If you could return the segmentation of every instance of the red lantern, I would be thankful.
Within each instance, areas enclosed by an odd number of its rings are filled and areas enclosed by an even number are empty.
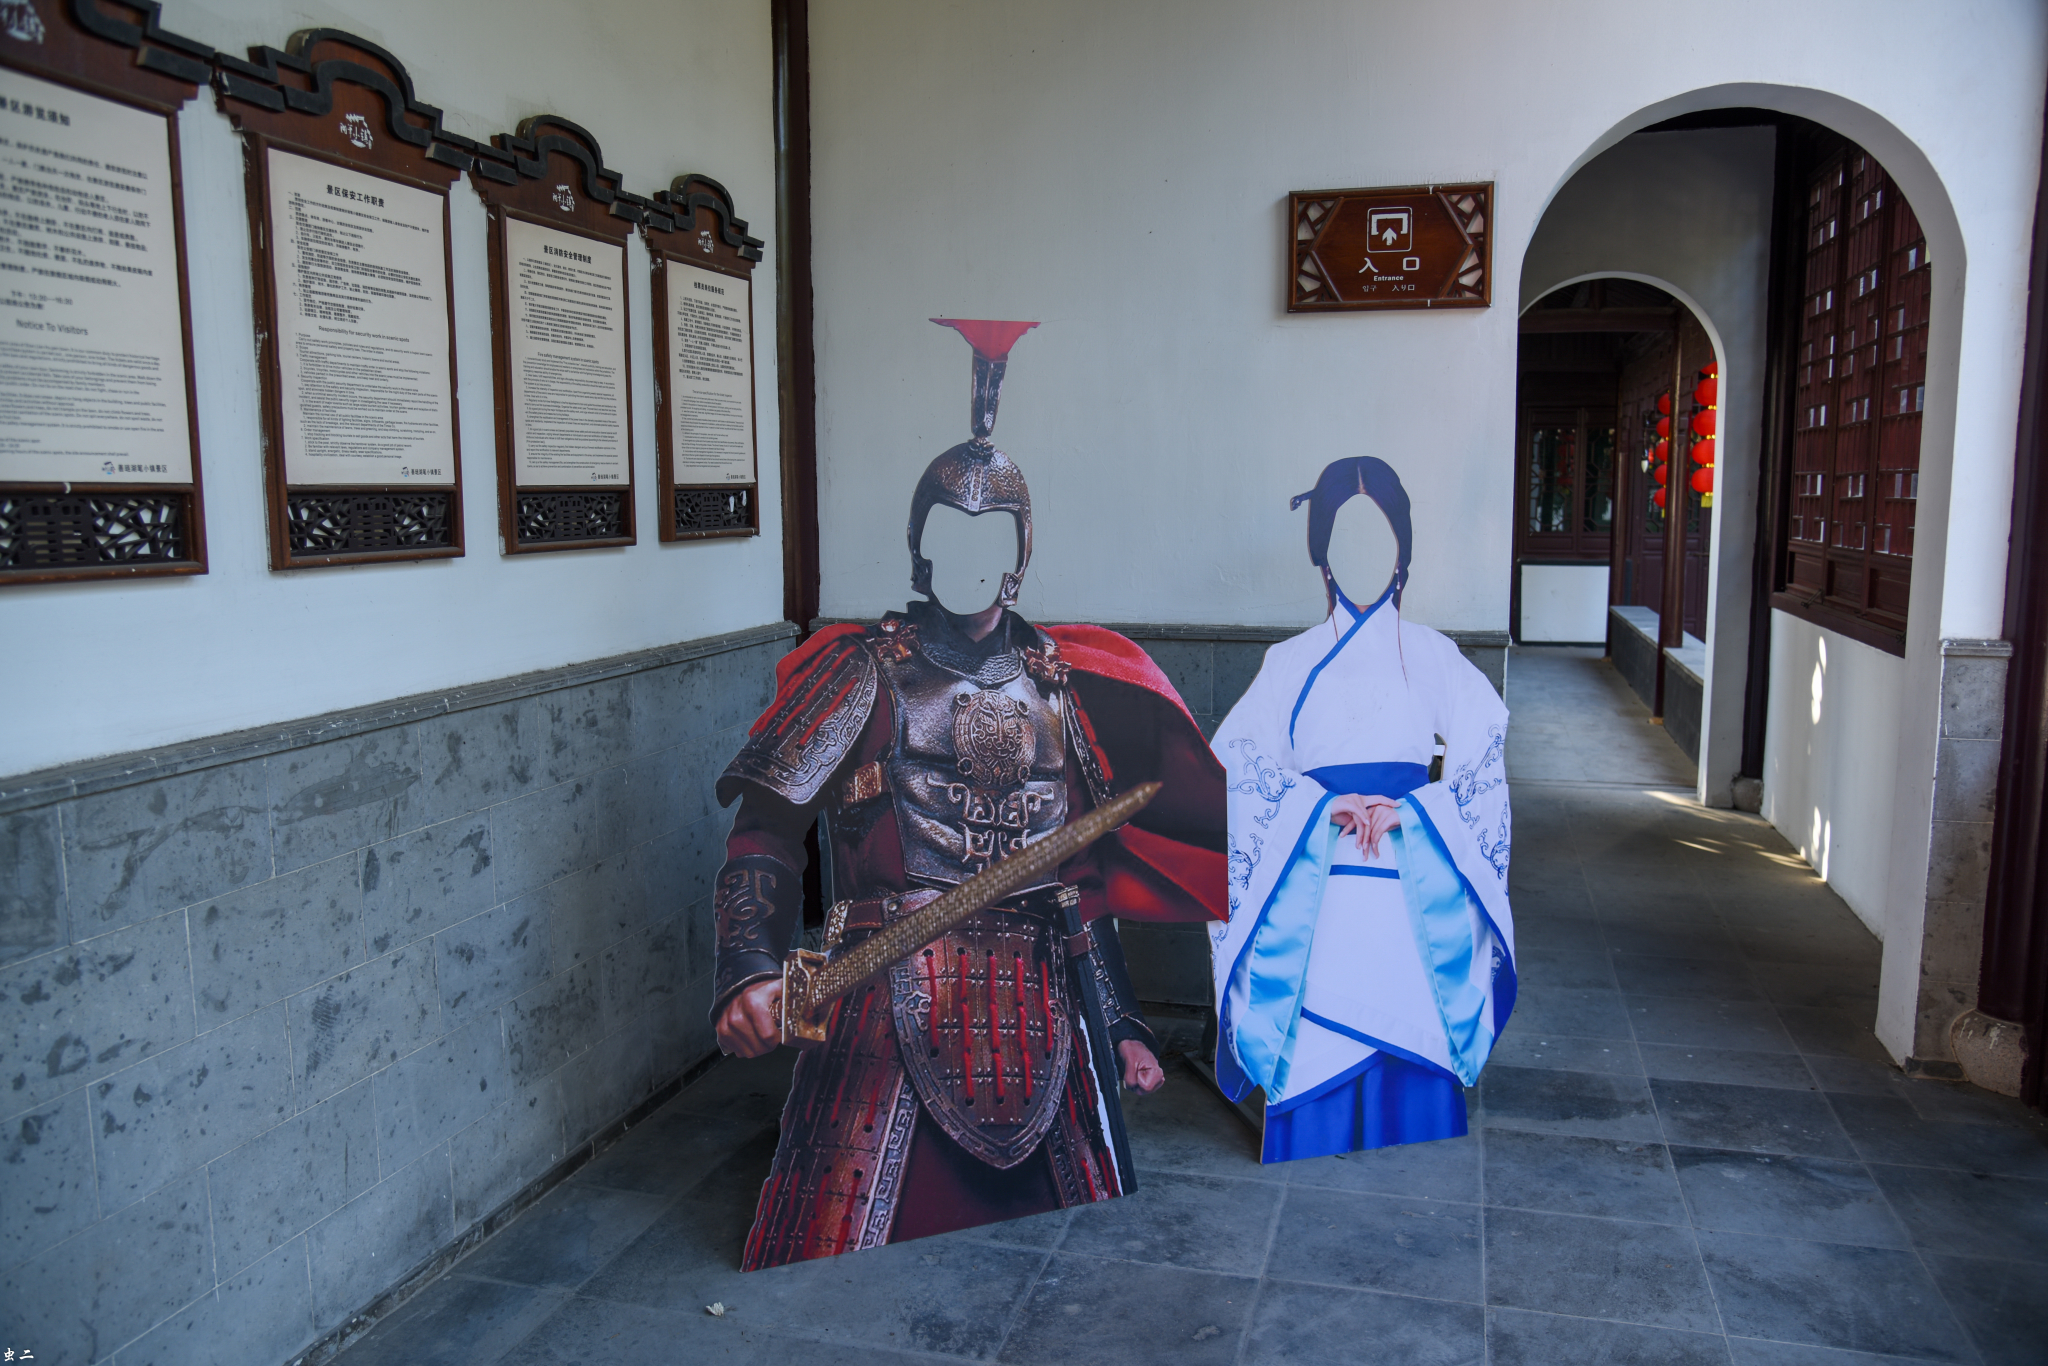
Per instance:
[[[1659,413],[1667,415],[1672,412],[1672,399],[1669,393],[1659,394],[1656,400],[1656,408]]]
[[[1668,464],[1660,464],[1653,467],[1652,473],[1655,480],[1660,486],[1668,482]]]
[[[1653,459],[1660,463],[1668,460],[1669,446],[1668,440],[1659,440],[1655,445],[1653,453]]]
[[[1694,401],[1703,406],[1712,407],[1717,403],[1718,379],[1710,375],[1698,383],[1693,392]]]
[[[1711,467],[1715,460],[1715,438],[1708,436],[1695,443],[1691,450],[1691,459],[1697,465]]]
[[[1690,429],[1696,436],[1709,437],[1714,435],[1716,426],[1715,409],[1707,409],[1694,413],[1690,421]]]
[[[1718,367],[1716,361],[1711,361],[1701,369],[1700,373],[1705,376],[1710,377],[1715,377],[1718,373]]]
[[[1666,505],[1666,490],[1660,487],[1653,491],[1652,498],[1654,505],[1661,509]]]
[[[1696,469],[1691,473],[1690,484],[1695,493],[1710,494],[1713,487],[1713,470],[1710,466]]]
[[[1656,433],[1659,438],[1668,438],[1671,433],[1671,422],[1669,416],[1658,418],[1655,428]]]

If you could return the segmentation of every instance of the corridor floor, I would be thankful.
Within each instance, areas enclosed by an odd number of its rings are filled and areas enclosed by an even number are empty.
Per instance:
[[[736,1258],[772,1148],[787,1062],[722,1063],[341,1355],[346,1366],[513,1363],[901,1363],[973,1360],[1082,1366],[1161,1362],[1813,1366],[1927,1360],[2015,1365],[2048,1361],[2048,1133],[2037,1114],[1968,1087],[1903,1080],[1871,1033],[1880,953],[1874,939],[1773,830],[1756,817],[1695,806],[1688,766],[1608,666],[1586,651],[1518,650],[1510,661],[1520,1001],[1471,1104],[1472,1134],[1452,1141],[1261,1168],[1250,1130],[1175,1058],[1161,1094],[1126,1100],[1141,1186],[1120,1202],[744,1276]],[[1168,1020],[1168,1035],[1192,1048],[1199,1022]]]

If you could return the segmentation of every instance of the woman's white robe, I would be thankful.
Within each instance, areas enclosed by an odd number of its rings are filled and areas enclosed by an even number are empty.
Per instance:
[[[1220,727],[1212,744],[1229,780],[1230,921],[1210,927],[1220,1029],[1218,1077],[1240,1097],[1256,1085],[1267,1095],[1266,1161],[1464,1133],[1462,1088],[1473,1085],[1514,1002],[1513,926],[1506,893],[1511,828],[1504,756],[1508,712],[1489,681],[1440,633],[1402,620],[1388,598],[1365,610],[1340,599],[1329,621],[1270,648],[1257,678]],[[1345,792],[1399,797],[1400,822],[1369,861],[1329,818],[1329,804]],[[1427,781],[1439,736],[1445,750],[1440,780]]]

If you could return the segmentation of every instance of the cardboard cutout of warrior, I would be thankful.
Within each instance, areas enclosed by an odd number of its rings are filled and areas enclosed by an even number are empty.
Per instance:
[[[990,443],[1008,351],[1030,324],[934,319],[959,331],[974,346],[972,438],[933,460],[913,492],[908,532],[915,603],[874,625],[823,629],[779,663],[777,696],[717,785],[721,805],[741,801],[716,889],[717,959],[712,1018],[725,1051],[759,1057],[782,1042],[783,969],[800,929],[805,832],[817,821],[829,895],[825,951],[842,953],[1129,788],[1159,780],[1163,791],[1130,822],[1032,885],[946,931],[832,1004],[820,1041],[799,1056],[775,1157],[743,1255],[748,1271],[1118,1196],[1133,1188],[1117,1086],[1154,1090],[1164,1080],[1110,918],[1205,921],[1225,914],[1223,774],[1172,686],[1142,650],[1118,634],[1090,626],[1037,627],[1012,612],[1031,551],[1031,505],[1021,470]],[[923,534],[932,508],[1015,519],[1017,555],[989,603],[941,604]]]
[[[1474,1085],[1516,996],[1513,927],[1506,891],[1511,829],[1504,755],[1508,710],[1489,682],[1446,637],[1399,615],[1413,547],[1408,498],[1395,472],[1381,460],[1361,457],[1336,461],[1291,506],[1309,503],[1308,549],[1323,578],[1331,612],[1326,622],[1270,648],[1254,682],[1217,730],[1213,751],[1229,772],[1230,920],[1210,929],[1219,1030],[1216,1079],[1232,1100],[1265,1092],[1262,1161],[1271,1162],[1461,1135],[1467,1131],[1463,1088]],[[1398,547],[1393,575],[1378,596],[1360,607],[1330,572],[1330,540],[1339,507],[1361,493],[1384,511]]]

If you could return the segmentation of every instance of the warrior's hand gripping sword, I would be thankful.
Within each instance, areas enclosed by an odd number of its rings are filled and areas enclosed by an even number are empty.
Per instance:
[[[780,1022],[782,1043],[800,1047],[825,1041],[827,1030],[826,1010],[832,1001],[887,970],[977,912],[998,903],[1018,888],[1032,885],[1089,844],[1123,824],[1156,795],[1162,785],[1154,781],[1139,786],[1000,861],[916,911],[836,956],[798,949],[785,960]]]

